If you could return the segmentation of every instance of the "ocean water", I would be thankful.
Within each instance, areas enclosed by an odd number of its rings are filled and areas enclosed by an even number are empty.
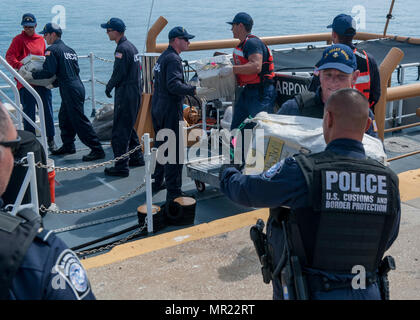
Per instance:
[[[134,43],[140,52],[144,52],[148,25],[151,26],[160,15],[168,19],[168,24],[157,39],[158,43],[167,42],[167,34],[172,27],[180,25],[196,36],[195,41],[233,38],[230,27],[225,21],[231,21],[236,13],[240,11],[248,12],[254,19],[253,33],[258,36],[270,36],[325,32],[331,31],[326,27],[338,13],[345,13],[353,15],[357,19],[359,31],[378,33],[383,32],[391,0],[319,0],[315,1],[303,0],[294,2],[277,0],[212,0],[186,0],[182,1],[164,0],[122,0],[110,2],[102,0],[83,1],[79,0],[63,0],[59,1],[41,0],[34,1],[20,0],[1,0],[0,37],[0,55],[4,56],[14,36],[20,33],[22,29],[20,23],[23,13],[30,12],[37,17],[39,33],[47,22],[55,21],[63,27],[63,41],[81,55],[88,55],[91,51],[97,56],[112,60],[116,44],[109,40],[104,29],[99,26],[112,17],[119,17],[127,24],[126,37]],[[419,0],[396,0],[393,11],[394,18],[390,22],[387,33],[415,37],[420,37]],[[112,72],[112,64],[95,59],[95,75],[100,81],[107,82]],[[183,59],[196,59],[211,56],[213,52],[205,51],[181,53]],[[97,100],[106,103],[113,101],[104,95],[105,87],[97,83],[95,87]],[[88,79],[90,75],[88,59],[80,59],[81,79]],[[53,93],[54,109],[57,113],[61,102],[58,91],[54,88]],[[85,112],[88,117],[91,113],[91,101],[86,101]],[[90,84],[86,83],[86,97],[91,96]],[[231,49],[220,50],[231,54]],[[275,49],[283,46],[271,46]],[[0,85],[4,84],[0,79]]]

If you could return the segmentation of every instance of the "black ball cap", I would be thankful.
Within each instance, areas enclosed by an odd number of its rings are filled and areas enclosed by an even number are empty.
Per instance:
[[[44,27],[42,31],[39,33],[42,34],[50,33],[54,32],[60,35],[62,34],[62,30],[60,26],[58,24],[54,23],[47,23]]]
[[[105,23],[101,24],[101,27],[105,29],[111,29],[119,32],[123,32],[126,30],[126,26],[122,19],[116,18],[112,18]]]
[[[170,30],[168,37],[169,39],[178,38],[182,38],[191,39],[195,37],[194,35],[188,33],[186,29],[180,26],[177,26]]]

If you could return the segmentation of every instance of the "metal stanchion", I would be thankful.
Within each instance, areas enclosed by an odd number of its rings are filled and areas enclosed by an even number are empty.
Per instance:
[[[91,85],[92,103],[92,108],[91,117],[94,117],[96,114],[96,107],[95,88],[95,83],[94,64],[94,55],[91,51],[89,55],[90,62],[91,80]]]
[[[30,151],[27,155],[28,170],[16,200],[13,206],[13,210],[11,211],[11,215],[16,216],[17,212],[23,207],[31,207],[33,210],[39,214],[39,205],[37,187],[35,163],[34,153]],[[27,188],[30,183],[31,203],[29,206],[27,205],[21,206],[22,201],[27,189]]]
[[[144,147],[145,172],[146,192],[147,218],[147,225],[148,233],[153,233],[153,222],[152,201],[152,179],[151,177],[152,171],[151,169],[155,166],[152,162],[152,156],[150,148],[150,135],[147,133],[145,133],[142,138]]]

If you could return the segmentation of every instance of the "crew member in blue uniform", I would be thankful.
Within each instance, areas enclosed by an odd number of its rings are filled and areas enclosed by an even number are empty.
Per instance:
[[[42,228],[40,215],[29,209],[24,209],[17,213],[16,217],[3,210],[3,202],[0,197],[0,300],[10,299],[15,300],[38,300],[42,299],[79,300],[95,299],[86,272],[75,254],[52,232]],[[14,151],[19,147],[19,138],[11,120],[5,108],[0,104],[0,196],[4,193],[12,172],[14,164]]]
[[[89,120],[84,113],[85,89],[83,84],[79,76],[80,71],[77,54],[61,40],[62,31],[59,25],[52,23],[47,23],[41,32],[49,45],[45,53],[46,59],[43,65],[43,70],[30,73],[27,77],[35,79],[42,79],[49,78],[56,74],[57,79],[53,86],[59,86],[62,101],[58,117],[63,145],[58,149],[51,151],[51,155],[57,155],[74,154],[76,151],[74,142],[76,134],[82,142],[91,149],[90,153],[82,157],[82,161],[90,161],[105,158],[105,153],[97,136]]]
[[[380,77],[378,66],[376,61],[373,56],[362,49],[358,49],[353,43],[353,39],[356,34],[356,22],[350,15],[340,14],[334,18],[333,23],[327,26],[327,28],[332,28],[332,40],[333,44],[344,44],[350,47],[353,51],[356,57],[357,65],[357,69],[361,72],[354,86],[357,89],[364,94],[369,101],[370,106],[373,112],[376,104],[380,98],[381,94]],[[315,91],[319,84],[319,77],[315,75],[310,85],[310,90]]]
[[[106,86],[105,94],[112,99],[111,91],[115,88],[114,113],[111,144],[113,149],[114,157],[118,157],[139,146],[140,142],[136,131],[134,128],[141,101],[142,88],[141,83],[141,74],[140,59],[137,48],[128,40],[124,34],[126,27],[123,21],[118,18],[111,18],[107,23],[101,24],[101,27],[106,29],[109,39],[116,42],[117,46],[114,54],[115,58],[113,72],[111,78]],[[129,166],[144,166],[144,161],[142,151],[138,150],[126,158],[117,162],[114,167],[108,168],[104,171],[106,175],[127,177],[129,174]]]
[[[160,163],[161,156],[158,155],[155,171],[153,175],[154,182],[152,187],[155,193],[165,187],[164,178],[166,182],[167,196],[167,200],[173,199],[181,195],[183,165],[180,161],[180,155],[184,151],[180,147],[179,122],[183,120],[183,102],[186,94],[192,96],[196,94],[196,87],[185,83],[181,58],[180,53],[188,49],[190,39],[194,38],[194,35],[189,34],[183,27],[176,27],[171,29],[168,35],[169,41],[169,46],[160,56],[157,61],[154,68],[154,92],[152,98],[152,119],[156,138],[159,131],[163,129],[171,129],[176,139],[176,144],[168,147],[176,149],[176,159],[169,159],[168,163]],[[165,142],[155,139],[154,147],[158,148]],[[170,154],[172,150],[168,150]]]
[[[324,113],[324,107],[325,103],[333,92],[343,88],[352,88],[357,82],[360,72],[357,68],[356,58],[351,49],[347,45],[339,44],[335,44],[325,49],[321,59],[318,63],[317,69],[319,73],[320,85],[315,92],[304,92],[297,95],[293,98],[283,103],[277,113],[283,115],[297,115],[318,118],[322,118]],[[373,111],[369,109],[369,117],[373,120],[371,125],[366,133],[374,137],[378,137]]]
[[[276,269],[284,252],[285,244],[283,228],[286,225],[289,230],[287,239],[298,257],[306,280],[309,299],[381,299],[377,278],[378,265],[384,253],[392,244],[398,235],[400,220],[400,201],[398,187],[398,178],[392,170],[373,160],[366,157],[364,148],[361,142],[366,128],[370,125],[368,100],[357,90],[348,88],[334,92],[327,102],[323,119],[324,138],[327,144],[324,152],[306,156],[299,154],[284,159],[262,174],[245,176],[235,168],[222,168],[220,176],[220,190],[235,202],[249,207],[290,208],[283,218],[270,209],[270,215],[267,226],[268,251],[272,259],[271,272]],[[273,281],[273,299],[287,298],[287,294],[279,277],[286,271],[282,268]],[[363,266],[366,272],[365,287],[352,285],[355,276],[351,268],[356,265]],[[347,108],[352,108],[353,112],[348,112]]]

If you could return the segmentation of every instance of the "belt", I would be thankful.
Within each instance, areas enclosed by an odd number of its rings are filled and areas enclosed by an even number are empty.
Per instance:
[[[308,287],[312,292],[322,291],[327,292],[332,290],[348,288],[352,289],[352,279],[349,279],[341,281],[335,281],[330,279],[325,276],[319,275],[314,275],[306,274],[305,276],[307,281]],[[366,285],[368,286],[378,281],[376,274],[370,275],[366,274]]]

